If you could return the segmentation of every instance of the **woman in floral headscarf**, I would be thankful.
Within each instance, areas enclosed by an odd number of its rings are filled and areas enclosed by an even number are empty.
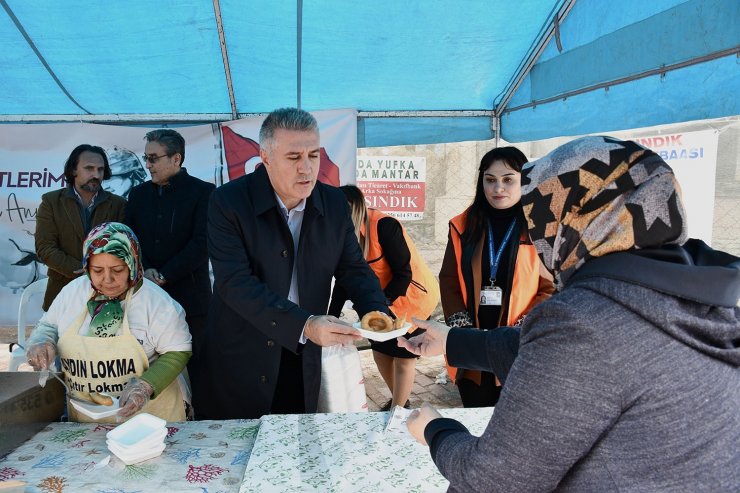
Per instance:
[[[71,393],[70,398],[86,401],[100,393],[119,398],[118,418],[127,418],[142,411],[159,416],[169,421],[181,421],[185,419],[184,399],[190,395],[182,373],[191,354],[191,340],[183,309],[160,288],[143,277],[138,240],[128,227],[120,223],[111,222],[102,224],[91,230],[83,245],[83,268],[87,274],[68,284],[58,295],[29,338],[28,361],[37,370],[51,368],[58,353],[64,376]],[[77,406],[68,406],[71,421],[97,421],[78,411]],[[115,421],[117,416],[109,416],[106,421]]]
[[[559,293],[533,309],[522,324],[519,349],[492,417],[482,437],[473,436],[459,422],[444,418],[428,404],[411,414],[407,421],[410,432],[421,442],[429,445],[433,460],[450,483],[450,491],[651,491],[670,492],[689,491],[736,492],[740,483],[740,420],[740,346],[740,259],[712,249],[699,240],[686,240],[686,223],[680,192],[671,168],[657,154],[633,142],[606,137],[586,137],[567,143],[522,170],[522,202],[530,236],[545,267],[553,274]],[[424,356],[446,351],[449,358],[463,368],[488,368],[494,342],[489,333],[467,329],[450,329],[440,324],[418,321],[427,333],[399,344]]]

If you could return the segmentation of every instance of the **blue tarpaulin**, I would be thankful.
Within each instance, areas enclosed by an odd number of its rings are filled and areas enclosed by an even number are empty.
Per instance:
[[[260,0],[165,0],[153,3],[136,0],[125,2],[0,0],[0,122],[94,121],[132,124],[159,122],[181,123],[230,120],[284,106],[300,106],[308,110],[354,108],[359,111],[358,146],[376,146],[490,139],[498,127],[502,138],[514,142],[740,114],[740,2],[736,0],[511,0],[413,1],[378,0],[372,2]]]

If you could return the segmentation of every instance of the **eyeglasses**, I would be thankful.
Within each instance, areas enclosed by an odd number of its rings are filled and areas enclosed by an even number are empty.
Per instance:
[[[173,154],[164,154],[159,156],[153,155],[142,155],[142,159],[146,164],[147,161],[153,164],[154,164],[160,159],[164,157],[169,157]]]

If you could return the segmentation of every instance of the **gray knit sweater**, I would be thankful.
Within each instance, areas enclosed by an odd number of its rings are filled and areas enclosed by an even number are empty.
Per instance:
[[[481,491],[686,492],[740,492],[740,309],[736,306],[740,289],[740,272],[736,258],[706,249],[686,262],[703,266],[681,264],[625,253],[612,255],[588,262],[560,293],[531,311],[522,328],[519,352],[488,427],[480,438],[470,435],[462,425],[450,419],[433,420],[424,431],[435,463],[451,484],[450,491],[469,492]],[[452,331],[448,338],[469,337],[470,331]],[[456,366],[463,366],[464,361],[450,361]],[[481,367],[480,361],[469,364]]]

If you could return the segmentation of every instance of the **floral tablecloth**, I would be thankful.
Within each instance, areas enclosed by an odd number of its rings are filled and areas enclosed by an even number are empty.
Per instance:
[[[427,448],[417,443],[402,426],[398,431],[384,431],[390,413],[338,413],[333,414],[279,415],[264,415],[239,493],[298,492],[360,492],[364,493],[401,491],[408,492],[445,492],[449,484],[438,471],[431,458]],[[453,409],[439,410],[443,415],[462,421],[474,435],[481,436],[491,416],[493,408]]]
[[[116,426],[84,423],[52,423],[0,462],[0,481],[13,479],[26,482],[26,492],[61,493],[93,492],[97,493],[184,492],[212,493],[238,491],[260,424],[259,420],[228,420],[173,423],[168,423],[167,445],[162,456],[127,467],[106,448],[106,433]],[[106,464],[100,461],[110,454],[110,462]]]

